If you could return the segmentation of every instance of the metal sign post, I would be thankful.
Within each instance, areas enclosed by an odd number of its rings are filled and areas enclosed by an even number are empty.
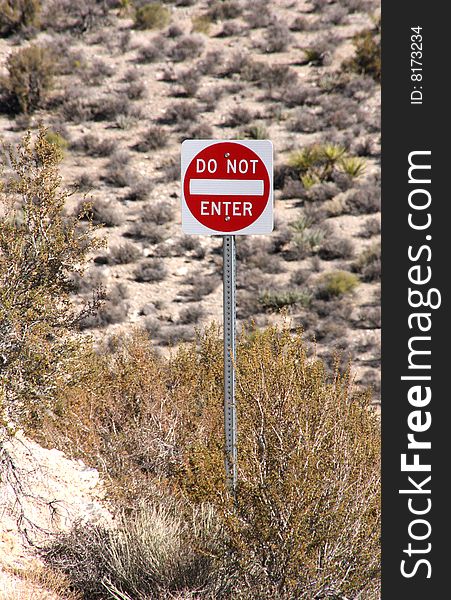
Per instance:
[[[227,484],[232,493],[236,492],[237,478],[237,423],[235,398],[236,328],[236,264],[235,235],[268,234],[273,230],[273,146],[270,140],[186,140],[182,143],[181,162],[181,187],[182,229],[185,234],[212,235],[223,235],[224,333],[224,406],[225,428],[225,468]]]
[[[224,351],[224,410],[225,432],[225,469],[228,488],[235,492],[237,480],[237,428],[235,394],[236,333],[236,259],[235,236],[231,235],[223,237],[223,285]]]

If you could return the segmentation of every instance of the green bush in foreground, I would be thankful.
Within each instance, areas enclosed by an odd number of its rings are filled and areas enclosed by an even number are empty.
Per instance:
[[[215,535],[203,530],[208,542],[197,543],[198,530],[193,526],[189,549],[179,541],[162,561],[159,568],[170,573],[174,562],[196,565],[196,552],[210,554],[211,561],[201,567],[204,579],[200,586],[198,568],[184,570],[183,589],[199,598],[285,599],[342,598],[378,598],[380,555],[380,478],[379,471],[380,431],[375,415],[368,409],[369,397],[353,388],[350,373],[328,375],[322,362],[314,356],[309,357],[301,335],[291,333],[288,327],[253,330],[240,336],[237,353],[238,463],[238,485],[235,502],[224,483],[222,372],[222,342],[219,330],[213,326],[195,343],[181,348],[170,358],[157,357],[144,334],[117,341],[111,353],[91,358],[85,383],[61,395],[59,417],[44,425],[49,444],[77,448],[77,455],[104,469],[111,479],[111,486],[131,508],[138,497],[153,503],[160,492],[162,504],[171,496],[184,496],[187,507],[209,507],[218,525]],[[95,577],[136,598],[167,598],[180,589],[180,584],[164,584],[150,596],[147,571],[136,563],[114,573],[107,567]],[[119,562],[128,560],[131,553],[114,542]],[[149,536],[154,536],[159,524],[148,522]],[[129,558],[137,562],[145,549]],[[133,593],[127,572],[133,571]],[[59,549],[61,565],[67,550]],[[173,533],[177,538],[177,517]]]
[[[42,128],[33,141],[29,133],[16,151],[7,148],[4,154],[5,163],[12,165],[12,174],[0,182],[0,427],[6,423],[22,426],[39,419],[51,405],[56,393],[64,383],[68,384],[76,371],[76,363],[80,360],[83,343],[74,333],[79,314],[70,303],[69,296],[72,288],[71,277],[76,273],[82,273],[89,252],[101,244],[93,238],[92,229],[89,225],[82,231],[79,227],[84,211],[72,217],[64,217],[64,207],[68,193],[61,189],[58,170],[60,157],[58,149],[46,139],[47,132]]]

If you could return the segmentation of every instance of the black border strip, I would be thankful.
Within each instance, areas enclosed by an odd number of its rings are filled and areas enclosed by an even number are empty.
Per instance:
[[[447,4],[413,0],[403,3],[385,0],[382,4],[382,337],[382,600],[445,598],[449,596],[448,540],[451,534],[448,516],[451,495],[448,484],[451,437],[449,407],[451,402],[448,379],[451,367],[447,342],[451,331],[449,312],[449,270],[451,215],[450,152],[445,146],[450,135],[450,113],[447,90],[450,27],[444,13]],[[428,289],[435,288],[441,295],[441,308],[420,307],[416,309],[409,305],[408,288],[423,291],[426,304]],[[431,443],[431,449],[407,449],[409,426],[426,428],[428,412],[433,421],[425,431],[415,433],[415,440]],[[410,28],[421,26],[422,55],[414,55],[421,63],[421,71],[410,71],[420,65],[411,62],[412,43],[411,36],[417,33]],[[414,464],[416,453],[420,464],[431,464],[431,471],[401,471],[401,454],[406,454],[406,463]],[[414,230],[408,223],[409,211],[418,223],[430,213],[432,220],[428,229]],[[413,170],[410,184],[408,173],[410,152],[431,152],[411,156],[411,161],[424,165],[431,164],[431,170]],[[431,193],[431,205],[420,211],[409,207],[409,195],[414,189],[427,191],[412,194],[411,202],[426,202]],[[431,281],[414,285],[409,279],[409,268],[420,265],[420,270],[411,271],[411,278],[424,278],[431,268]],[[418,331],[420,320],[413,316],[409,329],[408,315],[417,312],[430,313],[420,321],[429,331]],[[411,355],[411,364],[423,367],[409,369],[409,340],[413,348],[432,352]],[[423,96],[421,104],[410,104],[415,85]],[[430,376],[431,380],[400,380],[404,376]],[[400,489],[416,490],[409,475],[421,489],[415,493],[399,494]],[[427,393],[426,386],[431,388],[431,401],[420,406]],[[414,386],[419,386],[420,397],[412,391],[410,403],[408,393]],[[412,510],[429,510],[422,515],[409,511],[409,497]],[[438,303],[438,292],[431,294],[431,304]],[[417,259],[412,261],[408,255],[409,245]],[[412,340],[413,336],[428,336],[432,339]],[[411,298],[412,304],[420,299],[417,295]],[[405,571],[409,577],[401,573],[403,559]],[[417,181],[430,178],[431,183]],[[419,101],[418,92],[413,99]]]

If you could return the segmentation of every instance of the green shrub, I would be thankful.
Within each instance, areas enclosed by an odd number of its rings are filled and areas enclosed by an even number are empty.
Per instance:
[[[322,279],[322,282],[318,290],[318,297],[327,299],[344,295],[353,291],[359,283],[359,279],[355,274],[344,271],[334,271],[325,274]]]
[[[54,63],[50,52],[44,47],[33,45],[15,51],[8,57],[6,65],[8,72],[8,76],[3,84],[7,91],[10,97],[13,110],[25,113],[30,113],[42,106],[51,87],[54,71]]]
[[[146,29],[160,29],[164,27],[169,23],[170,16],[169,10],[160,3],[152,3],[146,4],[136,10],[135,17],[134,26],[139,29],[145,30]]]
[[[288,291],[284,292],[266,292],[260,295],[258,301],[265,311],[277,311],[285,307],[295,305],[306,306],[310,303],[311,297],[307,292]]]
[[[40,23],[41,4],[40,0],[0,0],[0,35],[6,36],[26,28],[34,27],[38,27]]]

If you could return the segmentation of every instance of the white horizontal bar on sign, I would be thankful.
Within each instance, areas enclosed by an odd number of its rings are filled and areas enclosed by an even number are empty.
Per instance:
[[[264,181],[260,180],[204,179],[190,179],[190,193],[194,195],[219,195],[242,196],[262,196],[264,192]]]

